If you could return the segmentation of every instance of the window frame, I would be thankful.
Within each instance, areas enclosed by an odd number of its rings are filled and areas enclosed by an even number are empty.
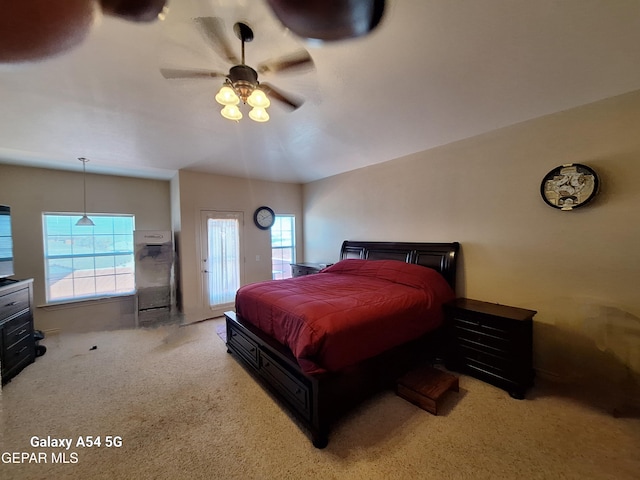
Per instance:
[[[46,305],[53,305],[109,298],[131,296],[136,293],[135,276],[135,246],[134,241],[135,215],[127,213],[88,213],[97,226],[79,226],[75,224],[83,214],[63,212],[42,212],[43,261],[44,265],[45,299]],[[57,281],[70,281],[71,295],[54,295],[51,289],[57,276],[51,272],[51,261],[60,260],[67,264],[70,260],[68,273]],[[63,233],[51,231],[47,221],[53,217],[59,217],[70,223],[61,227],[68,230]],[[53,238],[69,244],[70,252],[52,252],[50,246]],[[96,251],[96,238],[111,241],[112,250]],[[130,221],[131,230],[126,227],[124,233],[118,230],[116,221],[119,217]],[[99,288],[97,280],[101,277],[105,280],[113,276],[113,288]],[[87,279],[93,279],[92,292],[81,292],[80,283],[88,284]],[[81,239],[86,242],[90,239],[91,246],[84,244],[82,250],[74,252],[72,247]],[[89,269],[75,268],[76,262],[80,263],[90,260],[92,265]],[[118,272],[118,261],[124,257],[125,272]],[[112,220],[110,227],[105,230],[105,225],[100,221],[106,218]],[[103,262],[110,257],[114,258],[110,266]],[[102,268],[112,272],[101,274],[97,272]],[[75,274],[83,270],[93,273],[87,274]],[[118,287],[118,278],[122,281],[121,287]],[[103,258],[102,262],[95,261]],[[128,248],[121,248],[124,244]]]

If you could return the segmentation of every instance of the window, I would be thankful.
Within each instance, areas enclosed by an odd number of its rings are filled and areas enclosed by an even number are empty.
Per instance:
[[[135,292],[134,261],[134,215],[112,215],[90,214],[95,226],[75,226],[81,216],[55,213],[44,213],[43,219],[46,294],[47,302],[131,294]]]
[[[295,262],[295,217],[292,215],[276,215],[275,222],[271,229],[272,261],[272,279],[283,279],[292,277],[290,264]]]

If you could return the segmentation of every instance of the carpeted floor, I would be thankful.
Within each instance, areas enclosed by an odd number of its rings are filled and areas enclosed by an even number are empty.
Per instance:
[[[315,450],[304,433],[239,365],[218,336],[221,319],[188,326],[78,334],[62,334],[44,340],[49,351],[2,389],[0,404],[2,424],[1,451],[43,455],[47,463],[8,464],[14,457],[3,452],[0,479],[321,479],[640,479],[640,419],[613,417],[606,412],[559,394],[553,387],[539,384],[525,401],[513,400],[503,391],[466,376],[460,378],[460,393],[447,396],[441,416],[432,416],[389,392],[376,396],[337,424],[326,450]],[[31,445],[32,438],[70,438],[74,444],[68,449]],[[100,436],[101,446],[78,446],[78,438]],[[119,445],[106,446],[108,436]],[[51,463],[55,459],[72,463]]]

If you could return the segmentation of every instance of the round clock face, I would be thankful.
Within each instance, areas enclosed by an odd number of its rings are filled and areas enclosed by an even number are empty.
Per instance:
[[[597,175],[594,170],[584,165],[578,164],[568,164],[557,167],[546,175],[542,181],[540,189],[542,197],[547,204],[555,208],[563,210],[571,210],[587,203],[597,194],[599,186],[599,180]]]
[[[254,222],[257,227],[261,229],[266,230],[272,227],[275,221],[275,213],[271,208],[264,206],[257,208],[254,214]]]

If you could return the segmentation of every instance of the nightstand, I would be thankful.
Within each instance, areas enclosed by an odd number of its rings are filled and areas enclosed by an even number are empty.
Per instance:
[[[538,312],[529,310],[463,298],[459,298],[444,305],[445,318],[448,340],[448,346],[446,354],[446,365],[448,369],[464,372],[506,390],[513,398],[524,399],[526,390],[533,385],[534,372],[532,358],[532,344],[533,316]]]
[[[297,277],[317,273],[326,266],[315,263],[293,263],[291,265],[292,277]]]

